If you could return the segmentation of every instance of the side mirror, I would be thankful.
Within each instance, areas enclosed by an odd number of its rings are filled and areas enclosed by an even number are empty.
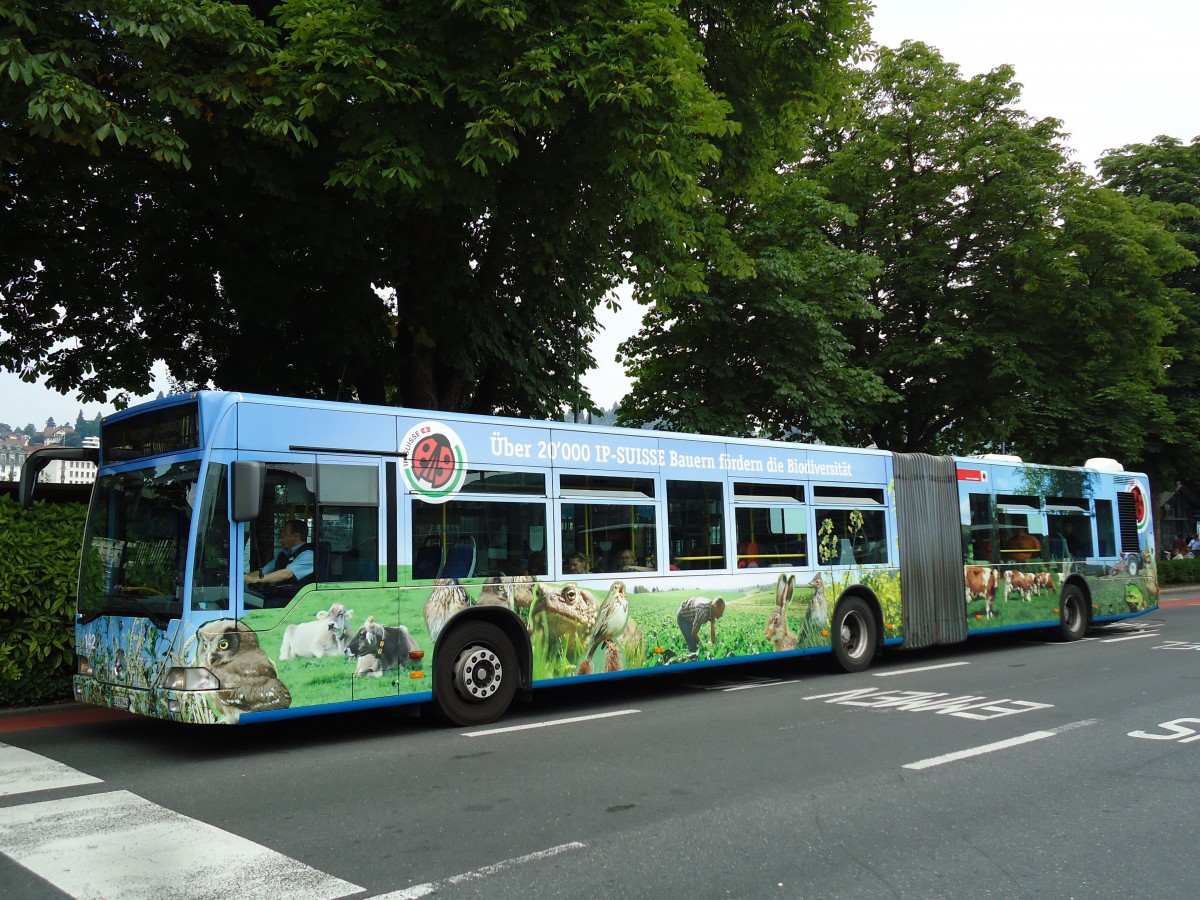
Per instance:
[[[233,472],[232,517],[235,522],[247,522],[256,519],[260,514],[265,475],[265,466],[263,462],[244,460],[233,461]]]
[[[39,474],[54,460],[82,461],[91,462],[98,467],[100,460],[100,450],[95,448],[70,448],[53,446],[38,448],[31,452],[22,465],[19,486],[19,501],[22,508],[31,508]]]

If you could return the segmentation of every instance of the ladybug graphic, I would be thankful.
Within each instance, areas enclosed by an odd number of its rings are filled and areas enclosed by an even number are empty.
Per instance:
[[[455,455],[453,446],[447,436],[441,433],[434,433],[421,438],[413,449],[410,458],[413,476],[430,490],[440,490],[448,484],[454,476],[455,464]]]
[[[465,479],[467,464],[467,454],[463,442],[453,430],[441,423],[423,422],[411,428],[401,444],[402,453],[406,458],[404,469],[410,488],[422,497],[425,502],[434,503],[446,502],[458,491]]]

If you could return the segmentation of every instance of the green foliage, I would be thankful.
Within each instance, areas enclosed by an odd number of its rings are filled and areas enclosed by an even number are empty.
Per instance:
[[[1066,160],[1056,119],[1033,120],[1017,106],[1021,91],[1009,66],[969,78],[923,43],[906,43],[897,50],[880,49],[873,68],[856,74],[846,113],[817,134],[803,169],[851,212],[850,224],[835,235],[839,245],[875,255],[881,268],[868,293],[880,315],[851,324],[844,332],[853,349],[846,361],[881,378],[890,396],[849,425],[856,442],[899,451],[970,452],[1007,442],[1012,450],[1049,461],[1079,464],[1090,454],[1136,459],[1164,407],[1155,389],[1168,356],[1159,350],[1175,319],[1174,300],[1161,278],[1187,264],[1188,256],[1165,230],[1158,211],[1097,186]]]
[[[1178,307],[1173,332],[1166,337],[1165,346],[1172,355],[1158,392],[1165,400],[1156,428],[1148,433],[1142,459],[1154,485],[1168,487],[1178,481],[1191,480],[1200,468],[1200,445],[1195,438],[1200,432],[1200,265],[1193,261],[1162,279],[1166,286],[1174,291],[1173,300]],[[1131,197],[1140,198],[1145,208],[1154,212],[1180,245],[1195,255],[1200,253],[1200,137],[1185,145],[1176,138],[1160,136],[1149,144],[1127,145],[1102,157],[1098,164],[1107,185]]]
[[[1196,262],[1172,230],[1181,211],[1097,185],[1066,159],[1057,120],[1034,120],[1019,108],[1020,89],[1009,66],[969,78],[923,43],[906,43],[897,50],[878,49],[873,68],[845,70],[846,97],[841,109],[826,109],[822,124],[800,144],[772,133],[794,160],[748,174],[735,192],[715,193],[749,268],[709,273],[705,291],[659,297],[641,332],[623,346],[635,384],[621,411],[620,422],[738,435],[754,434],[935,453],[1009,449],[1049,462],[1078,465],[1089,456],[1113,456],[1135,464],[1160,445],[1192,446],[1200,419],[1199,382],[1190,374],[1199,358],[1186,296],[1170,279]],[[1177,367],[1186,396],[1175,400],[1164,390]]]
[[[703,291],[706,277],[748,272],[749,260],[733,239],[718,192],[739,191],[776,162],[775,142],[803,116],[831,102],[840,76],[838,64],[865,39],[865,0],[829,0],[803,5],[736,0],[695,5],[666,0],[590,0],[569,4],[485,0],[337,3],[302,0],[242,5],[220,0],[112,0],[42,4],[19,0],[0,11],[0,179],[4,186],[0,268],[0,365],[95,400],[114,389],[146,394],[156,356],[179,384],[549,417],[565,405],[589,402],[579,387],[599,306],[623,279],[660,298]]]
[[[765,636],[765,624],[774,606],[774,592],[738,598],[727,598],[725,615],[716,622],[716,644],[710,640],[710,628],[707,623],[700,629],[698,650],[694,656],[688,652],[686,642],[677,622],[677,614],[681,603],[690,597],[699,596],[714,600],[720,592],[707,590],[691,590],[639,595],[636,605],[631,605],[631,616],[645,634],[646,664],[651,665],[689,661],[723,659],[772,652],[775,648]]]
[[[1158,579],[1161,584],[1200,584],[1200,558],[1185,558],[1176,560],[1163,560],[1156,563]]]
[[[82,504],[53,505],[38,503],[31,510],[23,510],[8,497],[0,497],[0,706],[5,696],[25,702],[61,697],[73,667],[73,636],[74,592],[78,572],[80,544],[86,510]]]
[[[32,706],[44,703],[70,699],[72,695],[71,671],[67,670],[48,671],[40,668],[27,672],[21,679],[11,680],[0,677],[0,709]]]
[[[879,569],[873,569],[862,572],[861,583],[874,594],[879,601],[884,622],[884,640],[899,637],[903,634],[903,621],[901,597],[902,593],[900,576],[898,572]]]
[[[764,175],[752,199],[732,201],[727,218],[753,268],[752,273],[710,273],[706,290],[663,299],[647,314],[643,331],[623,345],[633,386],[618,412],[618,423],[636,425],[657,422],[676,430],[745,436],[762,435],[786,439],[819,438],[832,443],[849,440],[845,425],[891,395],[872,372],[846,362],[853,349],[844,332],[878,315],[864,300],[871,275],[878,271],[872,259],[831,243],[827,234],[850,225],[846,208],[830,203],[816,186],[791,172]]]

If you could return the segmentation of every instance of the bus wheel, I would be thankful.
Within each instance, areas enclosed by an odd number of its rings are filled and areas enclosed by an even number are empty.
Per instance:
[[[500,628],[488,622],[468,622],[454,629],[437,649],[433,669],[433,690],[436,704],[441,715],[451,723],[462,726],[473,726],[493,722],[506,711],[515,694],[518,677],[518,659],[511,642]]]
[[[878,643],[877,625],[874,615],[865,601],[857,597],[848,597],[838,604],[832,623],[832,647],[838,666],[846,672],[859,672],[865,670],[870,664]]]
[[[1086,602],[1083,592],[1076,585],[1069,585],[1064,588],[1060,601],[1060,616],[1059,635],[1062,641],[1076,641],[1083,637],[1087,628],[1087,611]]]

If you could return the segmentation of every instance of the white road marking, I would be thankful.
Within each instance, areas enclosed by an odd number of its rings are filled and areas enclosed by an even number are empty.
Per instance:
[[[567,718],[516,726],[510,726],[463,733],[465,737],[476,737],[529,730],[608,718],[613,717],[639,713],[638,709],[627,709],[612,712]]]
[[[1061,733],[1095,724],[1098,720],[1090,719],[1076,722],[1048,730],[1031,732],[1020,736],[938,756],[903,765],[904,769],[921,770],[1006,749],[1028,743],[1056,736]]]
[[[724,680],[703,684],[693,684],[687,685],[693,689],[713,692],[718,691],[726,691],[732,689],[744,689],[748,687],[782,683],[777,679],[749,677],[735,680]]]
[[[952,762],[985,754],[1054,736],[1054,731],[1036,731],[1017,737],[922,760],[904,765],[903,769],[920,770],[937,766]]]
[[[23,749],[0,743],[0,796],[10,796],[18,794],[100,783],[102,780],[55,761]]]
[[[1049,729],[1056,734],[1064,733],[1068,731],[1090,726],[1101,721],[1097,719],[1087,719]]]
[[[970,665],[970,661],[955,662],[902,669],[890,671],[872,673],[877,677],[887,677],[934,670]]]
[[[442,887],[450,887],[466,882],[483,879],[515,866],[550,858],[565,852],[585,848],[585,844],[578,842],[571,842],[533,853],[500,862],[469,872],[449,877],[440,881],[421,884],[397,891],[375,896],[370,900],[414,900],[435,893]]]
[[[722,688],[723,692],[739,691],[757,688],[799,683],[798,679],[791,680],[769,681],[745,684]]]
[[[69,895],[97,900],[176,897],[217,897],[260,898],[299,897],[328,900],[364,891],[361,887],[333,877],[244,838],[164,808],[125,790],[89,796],[21,805],[0,810],[0,851]]]
[[[1136,634],[1118,638],[1109,638],[1100,640],[1101,643],[1109,643],[1127,641],[1151,637],[1159,637],[1158,632],[1145,632],[1147,633]]]

